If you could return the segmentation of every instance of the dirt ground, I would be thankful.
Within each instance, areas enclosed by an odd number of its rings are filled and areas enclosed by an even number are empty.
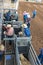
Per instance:
[[[32,12],[35,8],[37,11],[37,13],[36,18],[32,19],[31,21],[31,25],[30,30],[31,28],[32,41],[33,46],[37,54],[39,54],[39,49],[42,48],[43,48],[43,4],[36,3],[38,4],[34,3],[24,2],[20,2],[19,5],[19,10],[18,8],[19,16],[19,20],[22,20],[23,22],[23,12],[25,11],[29,12],[32,17]]]

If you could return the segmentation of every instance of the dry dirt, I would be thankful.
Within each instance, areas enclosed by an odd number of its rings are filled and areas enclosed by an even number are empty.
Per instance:
[[[37,11],[37,13],[36,18],[32,19],[31,21],[31,25],[30,30],[31,28],[32,41],[33,46],[37,54],[39,54],[39,48],[43,48],[43,4],[36,3],[38,4],[34,3],[24,2],[20,2],[19,5],[19,10],[18,8],[19,16],[19,20],[22,20],[23,22],[23,12],[25,11],[29,12],[32,17],[32,12],[35,8]]]

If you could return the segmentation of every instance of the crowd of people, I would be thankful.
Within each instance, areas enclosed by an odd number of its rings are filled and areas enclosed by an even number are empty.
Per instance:
[[[22,36],[29,37],[31,36],[30,25],[31,20],[35,18],[37,13],[37,11],[35,9],[32,13],[32,16],[30,16],[30,14],[28,12],[24,11],[23,14],[23,19],[24,21],[20,28],[13,28],[12,24],[7,24],[7,26],[4,26],[3,24],[2,29],[2,37],[3,39],[5,34],[8,38],[12,38],[14,35],[15,33],[19,38],[19,36],[22,37]],[[4,21],[10,21],[15,19],[13,18],[16,16],[11,15],[9,10],[5,15],[4,13]],[[3,52],[5,51],[4,45],[2,44],[0,44],[0,60],[1,60]],[[38,57],[41,63],[43,63],[43,48],[41,48],[40,53]],[[9,45],[11,45],[12,41],[10,39]],[[18,21],[18,15],[17,18],[15,20]],[[22,27],[23,29],[24,31],[22,31]],[[24,32],[24,34],[22,33]]]
[[[3,14],[3,20],[6,21],[10,21],[16,19],[14,20],[18,21],[18,15],[17,11],[15,12],[13,13],[15,14],[11,14],[11,13],[10,9],[9,11]]]
[[[24,26],[24,32],[28,38],[31,34],[30,29],[30,23],[32,18],[33,20],[36,16],[37,12],[37,10],[35,10],[32,12],[32,16],[31,18],[30,14],[25,11],[24,11],[23,15],[24,23],[26,23],[22,26]],[[43,64],[43,48],[40,48],[40,54],[38,56],[39,61],[40,59],[41,64]]]

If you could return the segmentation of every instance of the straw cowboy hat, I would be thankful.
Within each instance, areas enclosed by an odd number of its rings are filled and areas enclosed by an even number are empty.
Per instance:
[[[0,44],[0,50],[3,51],[5,50],[3,49],[5,49],[3,44]]]
[[[26,24],[22,24],[23,29],[24,28],[27,28],[27,25]]]
[[[12,26],[9,24],[8,23],[7,28],[10,28]]]

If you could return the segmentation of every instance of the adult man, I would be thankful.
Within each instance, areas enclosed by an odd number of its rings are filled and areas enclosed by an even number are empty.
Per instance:
[[[14,30],[12,26],[11,28],[11,24],[8,24],[7,26],[7,30],[6,34],[8,37],[12,37],[14,33]]]
[[[12,26],[11,28],[11,24],[8,24],[7,27],[7,31],[5,33],[8,38],[12,38],[14,34],[14,30]],[[12,42],[11,39],[9,44],[11,45]]]
[[[28,12],[26,23],[29,29],[30,26],[30,24],[31,18],[29,13]]]
[[[5,15],[6,20],[9,21],[10,19],[11,14],[10,13],[10,9]]]
[[[31,36],[31,34],[30,30],[26,24],[23,24],[22,26],[24,29],[25,36],[27,37]]]
[[[26,21],[27,17],[27,13],[28,14],[25,10],[23,14],[24,24]]]
[[[36,14],[37,14],[37,10],[34,10],[32,13],[32,18],[35,18]]]

